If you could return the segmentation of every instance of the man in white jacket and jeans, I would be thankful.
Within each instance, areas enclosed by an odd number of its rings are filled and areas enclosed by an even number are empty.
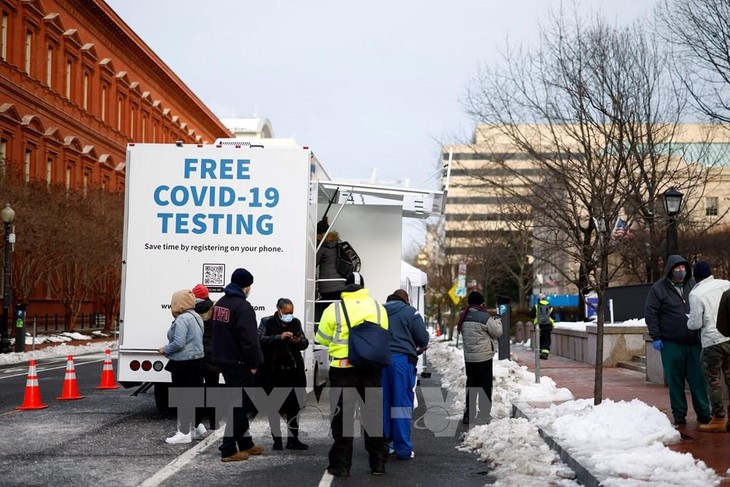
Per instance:
[[[689,294],[690,314],[687,324],[688,328],[694,330],[700,329],[702,346],[701,359],[708,384],[712,415],[711,423],[699,425],[699,430],[707,432],[726,432],[726,414],[723,403],[723,390],[722,385],[723,375],[726,384],[730,390],[730,339],[719,332],[717,328],[717,322],[718,310],[722,294],[730,288],[730,281],[713,278],[710,266],[706,261],[700,261],[695,264],[693,274],[697,283]]]

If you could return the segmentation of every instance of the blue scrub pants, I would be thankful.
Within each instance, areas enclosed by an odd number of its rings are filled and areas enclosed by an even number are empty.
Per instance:
[[[391,365],[384,368],[382,372],[383,406],[383,431],[386,438],[392,442],[398,459],[410,459],[412,451],[411,437],[411,422],[414,404],[414,389],[416,381],[416,366],[410,363],[408,354],[391,354]]]

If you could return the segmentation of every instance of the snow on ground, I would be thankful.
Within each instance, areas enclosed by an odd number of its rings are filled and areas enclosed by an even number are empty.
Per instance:
[[[595,321],[567,322],[561,321],[555,323],[554,326],[556,328],[573,330],[574,331],[586,331],[586,325],[594,326],[596,325]],[[620,322],[610,323],[604,323],[604,327],[646,327],[644,318],[639,319],[632,319]]]
[[[573,400],[572,394],[566,388],[557,388],[553,380],[543,375],[539,384],[535,383],[534,374],[512,360],[494,360],[492,423],[471,428],[457,448],[477,453],[480,460],[493,466],[497,486],[551,485],[576,486],[573,473],[544,442],[538,434],[538,426],[543,429],[607,487],[642,486],[699,486],[718,485],[720,480],[713,470],[687,453],[674,452],[663,445],[679,442],[680,434],[672,427],[666,415],[637,399],[630,402],[605,400],[597,407],[589,399]],[[465,384],[463,352],[450,342],[433,340],[427,352],[427,360],[440,374],[443,387],[449,389],[455,397],[453,409],[459,413],[453,418],[460,421],[464,406]],[[91,336],[74,333],[64,333],[46,339],[61,344],[34,351],[0,354],[0,365],[26,362],[32,358],[36,360],[100,352],[118,347],[116,340],[103,341],[81,345],[66,345],[69,340],[91,340]],[[531,421],[520,418],[510,418],[512,403],[559,403],[538,410]]]
[[[117,341],[112,339],[109,335],[98,331],[92,333],[92,336],[73,332],[65,332],[54,335],[35,336],[35,345],[46,343],[57,343],[58,345],[50,346],[37,350],[33,350],[33,337],[27,335],[25,348],[26,352],[20,353],[12,352],[14,353],[0,354],[0,365],[13,364],[27,362],[31,359],[40,360],[48,358],[64,357],[70,355],[74,356],[91,353],[103,352],[107,349],[117,349]],[[89,340],[100,337],[103,338],[109,338],[109,340],[90,343],[82,345],[68,345],[66,342],[82,340]]]
[[[542,376],[540,385],[535,383],[534,374],[512,360],[494,360],[492,423],[474,427],[466,434],[457,448],[477,453],[480,460],[495,466],[496,486],[546,485],[576,486],[570,470],[538,435],[538,426],[542,428],[607,487],[622,486],[699,486],[718,485],[720,480],[713,470],[687,453],[674,452],[664,445],[680,441],[679,432],[673,428],[665,414],[639,400],[616,402],[607,399],[595,407],[592,400],[574,400],[569,390],[557,387],[552,379]],[[463,351],[453,346],[453,342],[432,342],[427,353],[429,362],[441,374],[443,386],[456,393],[455,410],[463,412],[465,385]],[[512,403],[534,403],[539,402],[561,403],[537,410],[531,421],[509,418]]]

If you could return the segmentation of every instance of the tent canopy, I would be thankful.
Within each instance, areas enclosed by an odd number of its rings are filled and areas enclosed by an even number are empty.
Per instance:
[[[404,261],[401,261],[401,285],[405,290],[408,282],[410,282],[411,287],[419,287],[427,285],[427,274],[419,269],[411,265]]]

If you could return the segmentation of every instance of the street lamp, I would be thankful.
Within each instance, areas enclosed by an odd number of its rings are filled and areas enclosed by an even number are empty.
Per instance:
[[[676,218],[681,209],[683,194],[673,187],[664,192],[664,208],[669,220],[667,229],[666,262],[669,256],[675,254],[679,254],[677,234],[677,220]]]
[[[0,339],[0,353],[7,353],[11,352],[10,345],[10,341],[8,337],[8,327],[9,311],[11,300],[11,285],[10,246],[14,241],[14,236],[11,232],[12,224],[14,220],[15,213],[8,202],[0,212],[0,217],[4,225],[5,237],[5,252],[3,288],[3,302],[2,325],[2,336]]]

